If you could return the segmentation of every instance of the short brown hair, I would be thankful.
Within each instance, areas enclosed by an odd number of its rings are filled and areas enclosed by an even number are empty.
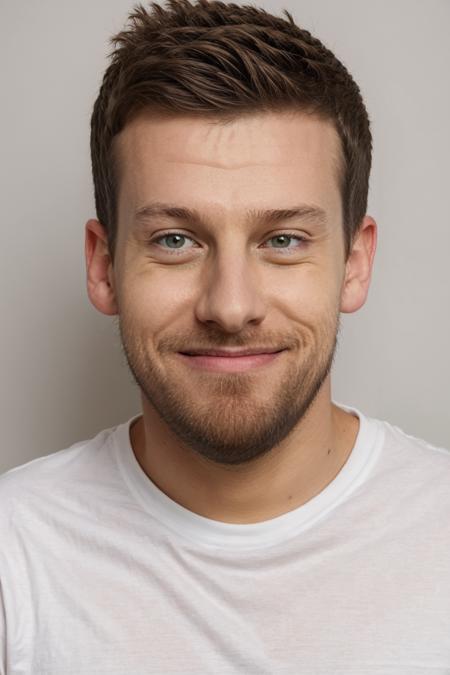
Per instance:
[[[212,0],[167,0],[165,8],[152,1],[149,10],[138,4],[130,14],[126,28],[111,39],[114,47],[91,118],[91,152],[97,217],[107,230],[110,253],[114,255],[117,225],[116,175],[113,158],[113,140],[134,113],[145,108],[169,115],[194,114],[229,120],[246,113],[293,110],[312,113],[333,123],[341,140],[343,164],[340,179],[346,254],[366,212],[372,145],[369,119],[359,88],[343,64],[317,39],[296,24],[288,11],[284,10],[287,19],[273,16],[263,9]]]

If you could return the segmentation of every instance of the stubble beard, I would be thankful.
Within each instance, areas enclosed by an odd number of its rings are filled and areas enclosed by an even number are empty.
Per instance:
[[[289,364],[282,378],[273,377],[271,369],[277,365],[269,366],[267,379],[261,374],[257,374],[259,389],[274,387],[271,397],[261,397],[251,372],[227,373],[189,372],[189,367],[178,363],[173,371],[174,360],[180,358],[168,349],[160,351],[166,358],[166,367],[162,368],[141,339],[138,331],[132,329],[132,323],[119,316],[119,327],[123,351],[131,372],[142,393],[172,434],[183,444],[203,457],[216,463],[229,466],[248,463],[264,455],[279,445],[303,419],[316,398],[331,369],[336,352],[339,330],[339,313],[333,321],[315,331],[307,331],[307,337],[295,352],[297,360],[288,352],[276,358],[289,358]],[[209,342],[209,346],[223,346],[225,338],[219,340]]]

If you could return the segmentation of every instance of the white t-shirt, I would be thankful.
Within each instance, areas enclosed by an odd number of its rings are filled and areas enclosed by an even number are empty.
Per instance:
[[[257,524],[229,524],[205,518],[176,504],[153,484],[138,464],[129,441],[129,422],[99,433],[95,438],[12,469],[0,476],[0,573],[2,606],[0,610],[0,673],[11,675],[143,675],[151,674],[232,675],[437,675],[450,674],[450,453],[407,435],[388,423],[366,417],[355,409],[341,406],[360,418],[360,430],[354,449],[336,478],[318,495],[290,513]]]

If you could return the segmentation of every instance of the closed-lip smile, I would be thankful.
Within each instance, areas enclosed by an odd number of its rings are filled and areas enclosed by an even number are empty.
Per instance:
[[[269,354],[283,351],[284,348],[279,348],[257,347],[258,348],[236,349],[196,349],[180,352],[184,355],[191,356],[208,356],[225,357],[229,358],[255,355],[260,354]]]

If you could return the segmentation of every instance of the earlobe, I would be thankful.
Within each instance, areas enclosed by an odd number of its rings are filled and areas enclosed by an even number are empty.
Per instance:
[[[363,306],[367,298],[371,277],[377,241],[377,225],[374,219],[369,216],[365,216],[362,222],[359,230],[354,239],[351,251],[346,264],[345,275],[342,288],[340,312],[351,313],[356,311]]]
[[[98,220],[92,219],[86,223],[85,230],[85,253],[87,276],[87,290],[89,299],[96,309],[102,313],[108,315],[116,315],[118,311],[114,287],[113,271],[111,257],[109,252],[107,234],[105,229]]]

